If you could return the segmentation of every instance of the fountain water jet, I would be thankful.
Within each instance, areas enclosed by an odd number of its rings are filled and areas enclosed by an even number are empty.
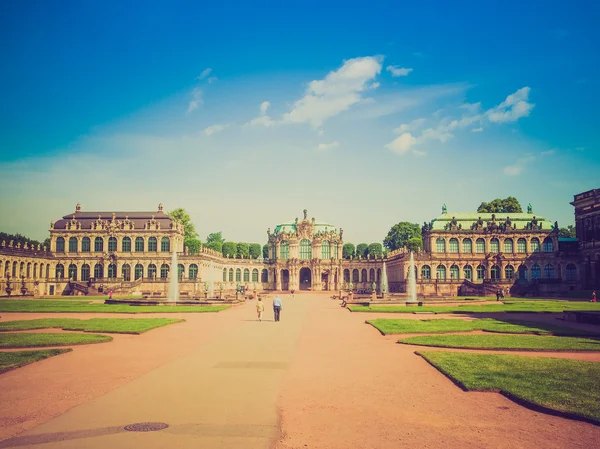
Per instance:
[[[171,275],[168,293],[167,302],[177,302],[179,298],[179,292],[178,281],[179,273],[177,261],[177,255],[176,251],[173,251],[172,256],[170,275]]]
[[[407,288],[408,297],[407,304],[412,304],[417,303],[416,284],[416,274],[415,269],[413,252],[411,250],[410,257],[410,262],[408,271]]]
[[[388,289],[388,283],[387,270],[386,263],[384,260],[382,269],[381,288],[382,297],[384,300]]]

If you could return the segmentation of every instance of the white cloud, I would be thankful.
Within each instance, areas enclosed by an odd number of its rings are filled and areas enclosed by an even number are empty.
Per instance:
[[[318,145],[317,149],[321,151],[324,151],[339,147],[339,142],[337,141],[335,141],[331,143],[322,143]]]
[[[415,155],[421,157],[425,156],[427,153],[424,151],[413,149],[412,152]]]
[[[227,124],[223,125],[217,124],[212,126],[211,126],[204,129],[203,132],[208,136],[218,133],[224,130],[230,126]]]
[[[261,115],[265,115],[270,105],[270,102],[266,101],[264,101],[260,106],[260,111]]]
[[[406,153],[417,143],[417,139],[407,132],[402,134],[392,142],[388,143],[385,147],[394,152],[401,155]]]
[[[507,96],[506,100],[501,103],[497,106],[488,110],[486,113],[487,117],[491,122],[498,123],[505,123],[517,121],[520,118],[528,116],[535,105],[529,102],[528,99],[530,88],[528,87],[523,87],[511,95]]]
[[[197,78],[197,80],[202,80],[209,76],[211,74],[212,70],[211,68],[206,68],[206,69],[201,72],[201,73]]]
[[[471,114],[475,114],[479,112],[481,108],[481,102],[476,102],[478,103],[466,103],[460,106],[460,108],[465,109]]]
[[[370,87],[375,88],[373,84],[369,84],[381,71],[381,66],[382,57],[376,56],[372,57],[361,57],[348,60],[337,70],[328,73],[324,79],[310,81],[304,97],[296,101],[292,110],[283,116],[282,122],[287,124],[296,123],[310,123],[313,127],[318,128],[328,119],[335,116],[348,109],[361,100],[361,93]]]
[[[535,160],[535,156],[529,154],[525,154],[524,156],[518,159],[515,164],[504,167],[503,172],[508,176],[517,176],[521,174],[525,169],[526,165]]]
[[[202,100],[203,93],[202,89],[201,89],[197,87],[193,89],[192,94],[192,100],[189,101],[187,112],[188,114],[195,110],[196,109],[201,105],[203,104],[203,98]]]
[[[546,156],[548,156],[552,155],[556,153],[556,149],[549,149],[551,150],[544,151],[539,154],[543,157]]]
[[[212,76],[207,79],[208,84],[212,84],[214,82],[218,80],[219,79],[215,76]]]
[[[484,128],[482,127],[477,127],[479,128],[475,128],[471,129],[471,132],[474,132],[479,133],[477,132],[482,132]]]
[[[394,77],[399,77],[406,76],[412,72],[414,70],[411,68],[403,68],[396,66],[395,66],[390,65],[386,67],[386,70],[390,72],[393,78]]]
[[[277,122],[276,122],[270,117],[266,115],[262,116],[257,117],[244,125],[245,127],[256,126],[262,126],[268,128],[277,125]]]
[[[410,124],[403,124],[398,127],[399,128],[394,129],[394,132],[400,134],[404,133],[408,131],[413,131],[420,128],[425,122],[425,118],[414,119]]]

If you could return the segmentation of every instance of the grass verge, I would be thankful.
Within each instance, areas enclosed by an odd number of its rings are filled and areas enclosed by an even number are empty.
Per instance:
[[[0,348],[20,348],[33,347],[56,346],[63,346],[99,343],[111,341],[112,337],[103,335],[91,334],[71,334],[41,333],[4,333],[0,335]]]
[[[401,306],[371,305],[373,306],[350,305],[347,308],[353,312],[399,313],[429,312],[438,313],[483,313],[506,312],[532,313],[555,312],[561,312],[569,310],[582,311],[600,311],[600,303],[582,302],[548,301],[508,301],[504,303],[499,303],[476,305],[444,306],[425,306],[419,307],[402,305]]]
[[[231,306],[226,305],[208,306],[136,306],[124,305],[92,304],[84,303],[81,301],[69,301],[63,300],[59,301],[37,300],[0,300],[0,312],[51,313],[191,313],[218,312],[229,308]]]
[[[46,319],[24,320],[0,322],[0,331],[12,331],[55,328],[60,328],[64,330],[69,330],[89,332],[121,333],[134,334],[140,334],[158,327],[185,321],[181,319],[155,318],[139,318],[131,319],[109,318],[95,318],[87,320],[56,318],[48,318]]]
[[[5,352],[0,352],[0,374],[13,369],[14,369],[54,356],[71,351],[70,347],[63,349],[55,349],[31,351]]]
[[[425,346],[431,346],[451,348],[480,349],[511,350],[540,351],[600,351],[600,341],[590,339],[569,337],[513,335],[438,335],[434,336],[418,336],[405,338],[398,340],[398,343]]]
[[[462,388],[471,391],[499,391],[506,396],[534,409],[573,418],[600,423],[600,390],[597,385],[600,374],[600,363],[592,362],[540,357],[522,357],[514,355],[454,353],[439,351],[420,351],[416,352]]]

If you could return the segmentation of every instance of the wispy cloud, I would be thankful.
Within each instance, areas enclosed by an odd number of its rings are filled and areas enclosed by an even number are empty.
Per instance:
[[[471,132],[480,133],[478,132],[483,132],[484,127],[477,127],[479,128],[475,128],[471,129]]]
[[[260,111],[261,115],[265,115],[270,105],[270,102],[266,101],[264,101],[260,106]]]
[[[487,117],[491,122],[498,123],[504,123],[517,121],[520,118],[528,116],[535,105],[529,102],[528,100],[530,89],[529,87],[524,87],[509,96],[502,103],[486,112]]]
[[[390,65],[386,66],[386,70],[390,72],[393,78],[394,77],[400,77],[407,76],[414,70],[411,68],[404,68],[396,66]]]
[[[187,111],[186,111],[188,114],[192,112],[198,108],[199,106],[203,104],[203,91],[200,87],[195,87],[192,91],[192,99],[189,101]]]
[[[270,102],[264,100],[259,106],[260,115],[257,117],[244,124],[244,127],[251,127],[256,126],[269,128],[274,126],[278,124],[276,121],[266,114],[270,106]]]
[[[340,145],[338,141],[333,141],[335,142],[327,143],[322,143],[318,144],[317,149],[321,151],[325,151],[339,147],[339,145]]]
[[[504,167],[503,172],[508,176],[517,176],[521,174],[525,169],[526,165],[532,162],[536,159],[533,155],[529,154],[525,154],[517,160],[515,164]]]
[[[228,124],[220,125],[222,124],[217,124],[212,126],[211,126],[204,129],[203,132],[208,136],[218,133],[224,130],[230,126]]]
[[[211,68],[205,68],[197,78],[198,81],[202,80],[206,78],[211,74],[212,70]]]

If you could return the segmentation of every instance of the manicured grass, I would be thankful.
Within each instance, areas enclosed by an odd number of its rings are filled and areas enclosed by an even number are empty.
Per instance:
[[[600,311],[600,303],[582,302],[548,301],[510,301],[479,305],[441,306],[396,306],[374,305],[370,306],[350,305],[347,307],[353,312],[401,313],[427,312],[440,313],[483,313],[506,312],[534,313],[551,312],[562,312],[566,310],[589,311]]]
[[[74,334],[66,333],[62,334],[56,333],[2,333],[0,336],[0,348],[38,347],[45,346],[62,346],[86,344],[106,342],[112,340],[112,337],[103,335],[91,334]]]
[[[50,357],[71,351],[70,347],[63,349],[55,349],[31,351],[0,352],[0,373],[15,369],[25,365],[39,361],[44,359]]]
[[[69,301],[63,300],[59,301],[39,300],[0,300],[0,312],[22,312],[43,313],[47,312],[58,313],[131,313],[191,313],[218,312],[229,308],[231,306],[226,305],[208,306],[141,306],[98,304],[90,304],[79,301]]]
[[[420,355],[464,389],[476,391],[500,391],[510,397],[542,407],[600,423],[600,363],[562,359],[539,357],[522,357],[514,355],[457,353],[430,351],[418,351]]]
[[[434,336],[417,336],[400,339],[398,342],[404,344],[453,348],[482,349],[509,350],[566,351],[600,351],[600,341],[590,339],[569,337],[510,335],[438,335]]]
[[[367,323],[372,325],[385,335],[394,334],[423,333],[468,332],[478,330],[493,332],[522,334],[555,335],[600,336],[600,333],[596,333],[549,324],[523,321],[506,321],[488,318],[469,321],[457,319],[408,320],[396,319],[382,319],[368,320]]]
[[[25,320],[0,322],[0,331],[12,331],[38,329],[61,328],[64,330],[70,330],[90,332],[120,333],[137,334],[143,333],[155,328],[179,322],[186,321],[181,319],[155,318],[124,319],[114,318],[95,318],[87,320],[56,318],[46,318],[48,319]]]

